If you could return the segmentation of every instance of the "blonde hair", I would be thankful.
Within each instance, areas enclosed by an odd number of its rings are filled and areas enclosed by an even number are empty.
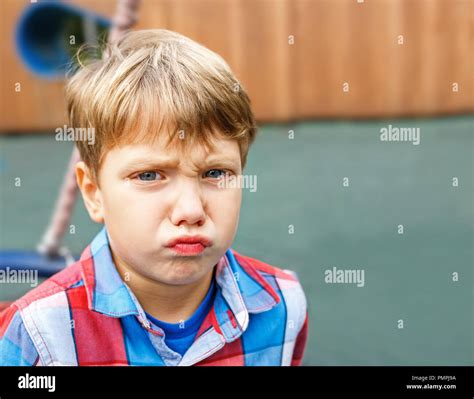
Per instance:
[[[213,135],[238,140],[243,168],[245,164],[249,147],[254,140],[257,129],[249,98],[234,76],[228,65],[220,56],[201,45],[182,35],[168,30],[155,29],[129,32],[116,43],[105,47],[102,57],[81,63],[83,52],[79,51],[76,57],[81,68],[67,81],[66,94],[70,126],[74,128],[95,128],[95,145],[90,145],[84,141],[76,141],[82,159],[97,178],[101,162],[106,152],[116,146],[124,144],[150,142],[166,131],[169,135],[168,144],[180,133],[185,139],[180,141],[186,147],[196,142],[210,147]]]

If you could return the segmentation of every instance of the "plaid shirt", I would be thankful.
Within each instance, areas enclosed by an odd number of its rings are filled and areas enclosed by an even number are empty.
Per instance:
[[[218,262],[215,276],[217,288],[213,306],[203,322],[192,344],[183,356],[166,347],[162,330],[150,323],[133,293],[121,278],[112,260],[105,226],[83,253],[79,261],[53,276],[0,313],[0,365],[177,365],[181,366],[198,365],[300,365],[307,337],[307,316],[305,296],[299,283],[293,274],[241,255],[230,248]]]

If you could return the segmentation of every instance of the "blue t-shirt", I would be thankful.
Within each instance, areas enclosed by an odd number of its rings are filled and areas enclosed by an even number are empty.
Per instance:
[[[165,334],[165,341],[167,346],[174,351],[182,355],[186,352],[193,342],[196,335],[201,325],[211,308],[213,304],[215,289],[215,284],[214,279],[212,279],[208,292],[199,307],[191,317],[183,323],[169,323],[161,321],[146,313],[149,320],[156,326],[161,328]]]

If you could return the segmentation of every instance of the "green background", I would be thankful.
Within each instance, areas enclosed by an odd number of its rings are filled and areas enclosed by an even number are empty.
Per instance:
[[[239,252],[297,272],[307,295],[310,318],[310,333],[304,365],[473,365],[473,183],[474,117],[464,116],[446,118],[364,121],[327,121],[264,125],[250,153],[246,174],[257,174],[257,192],[245,191],[238,234],[233,246]],[[5,136],[0,138],[1,216],[0,249],[33,249],[47,224],[72,148],[71,143],[57,143],[53,134],[43,135]],[[76,234],[67,236],[66,244],[78,255],[100,228],[89,220],[81,200],[77,203],[72,222],[76,227]],[[399,127],[420,127],[421,145],[379,141],[380,128],[390,124]],[[366,286],[359,288],[352,284],[326,284],[323,271],[334,267],[341,269],[364,269]],[[1,284],[0,300],[11,300],[21,295],[29,287]],[[21,187],[14,187],[14,177],[21,177]],[[404,235],[397,234],[398,224],[404,224]],[[459,187],[452,187],[452,177],[459,178]],[[349,177],[350,187],[343,187],[343,177]],[[288,138],[288,130],[296,132],[293,141]],[[459,281],[452,281],[453,272],[459,273]],[[396,326],[401,318],[405,324],[402,330]],[[288,225],[294,225],[294,234],[289,234]]]

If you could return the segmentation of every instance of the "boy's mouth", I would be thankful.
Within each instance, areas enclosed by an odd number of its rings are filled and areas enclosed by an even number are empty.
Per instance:
[[[164,246],[179,254],[185,256],[193,256],[201,254],[206,248],[212,245],[212,241],[206,237],[200,236],[184,236],[171,240]]]

